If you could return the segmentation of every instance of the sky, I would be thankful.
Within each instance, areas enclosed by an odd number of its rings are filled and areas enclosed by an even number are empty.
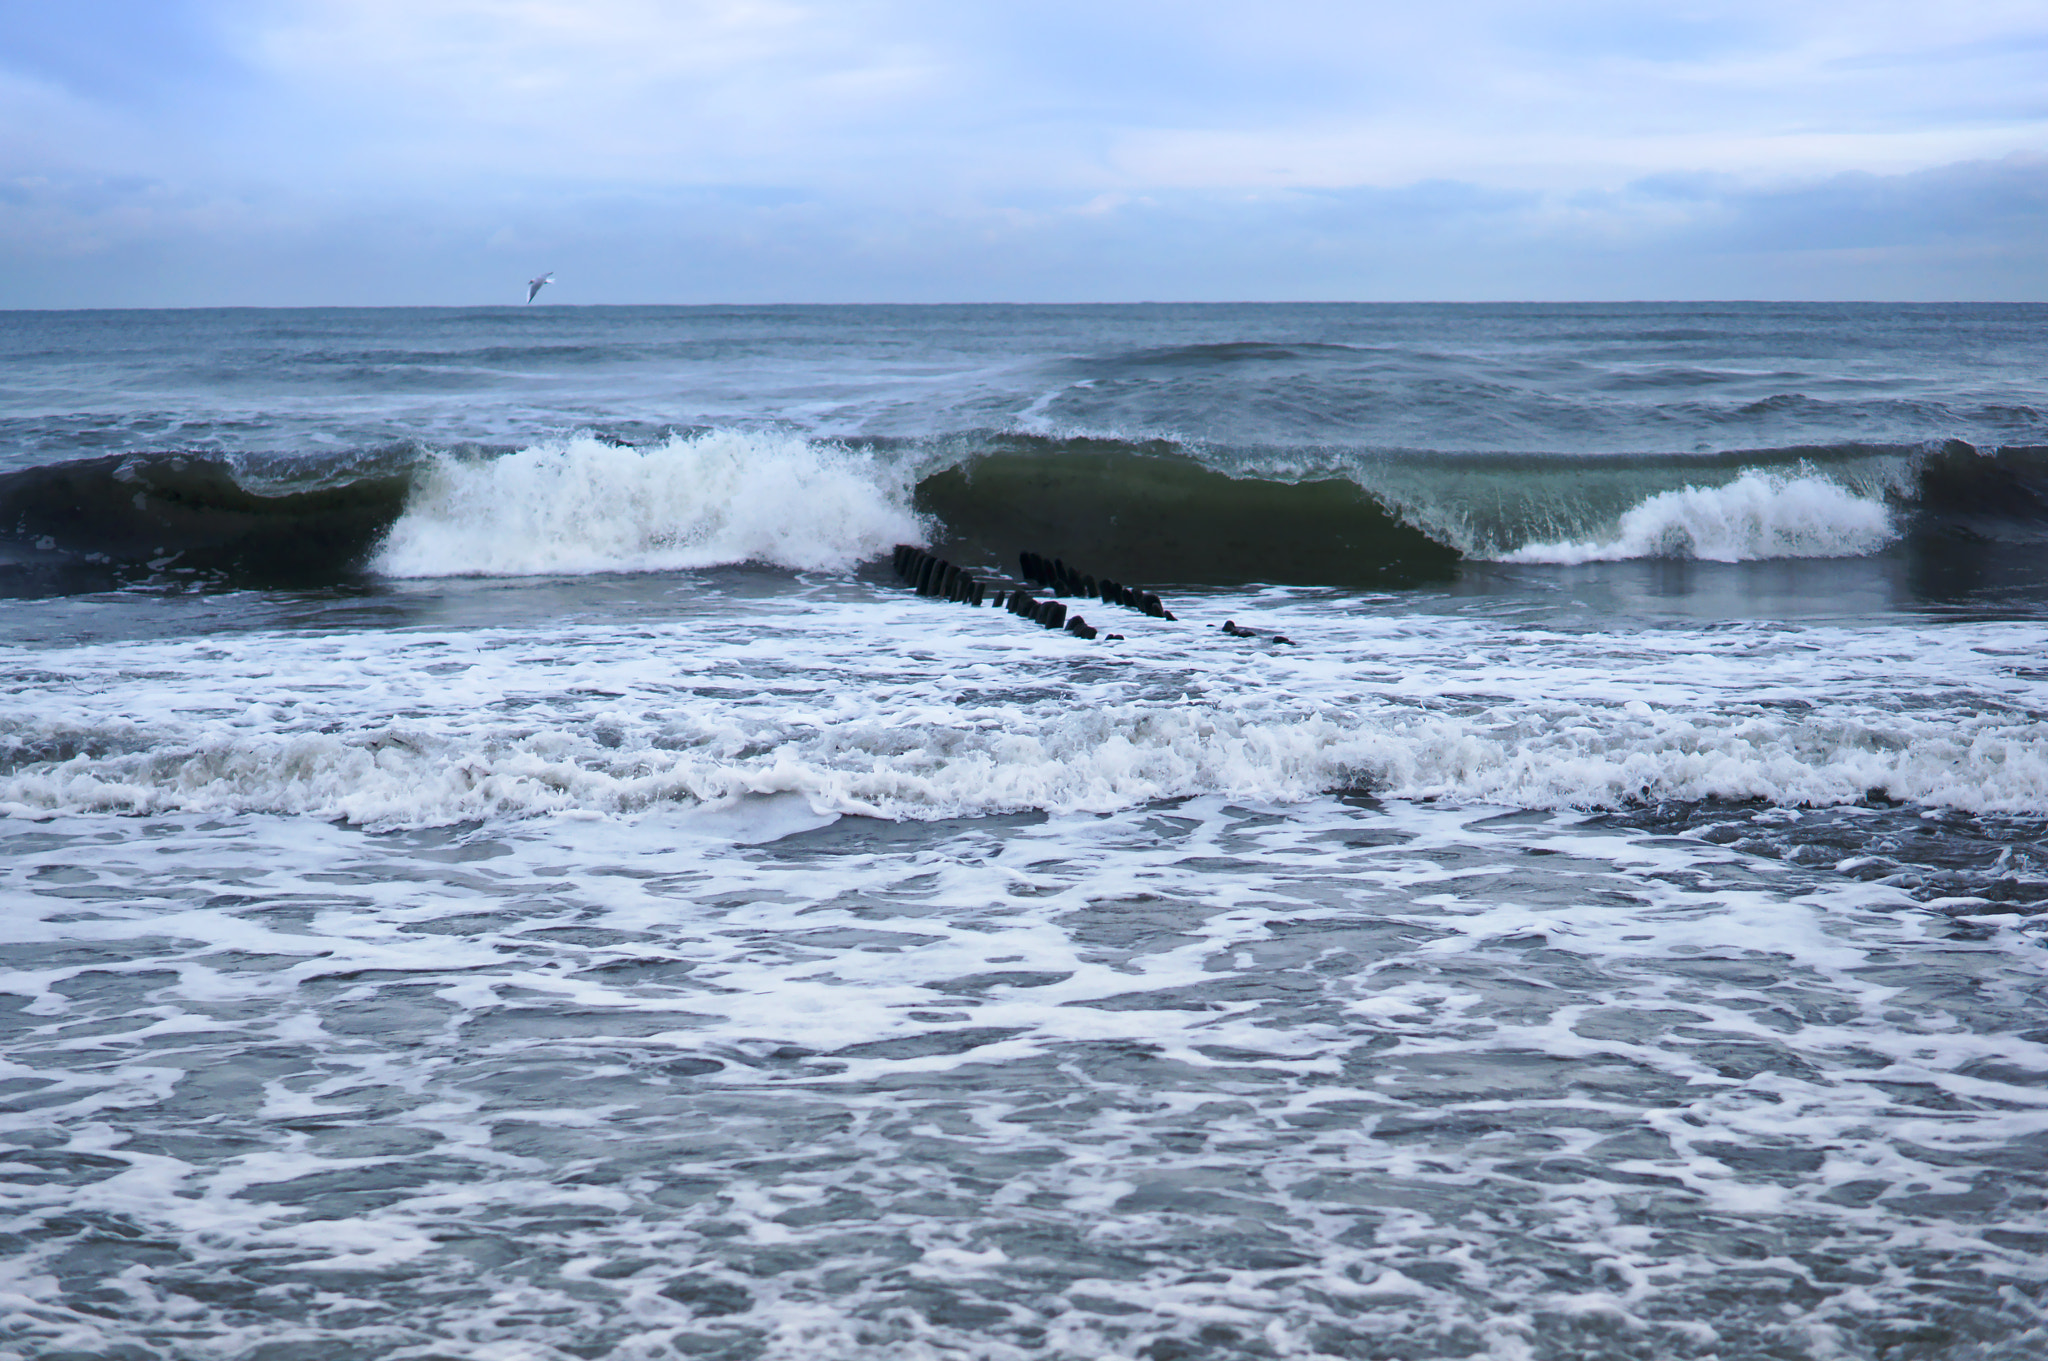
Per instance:
[[[2048,4],[2041,0],[1562,0],[819,0],[0,0],[0,308],[518,303],[529,275],[555,271],[546,304],[854,302],[1699,299],[2048,300]]]

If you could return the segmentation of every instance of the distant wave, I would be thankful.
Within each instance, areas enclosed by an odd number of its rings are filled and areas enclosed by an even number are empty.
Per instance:
[[[435,455],[419,473],[405,509],[369,562],[373,571],[397,577],[673,570],[752,561],[799,569],[848,569],[922,533],[900,479],[869,454],[794,437],[722,430],[668,439],[645,448],[618,447],[586,435],[537,446],[494,459],[464,460]]]

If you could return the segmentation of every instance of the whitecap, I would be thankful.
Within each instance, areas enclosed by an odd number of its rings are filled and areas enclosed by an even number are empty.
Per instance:
[[[675,570],[753,561],[802,570],[845,570],[899,542],[922,537],[905,482],[869,455],[840,445],[786,435],[721,429],[638,448],[615,446],[588,435],[537,444],[501,458],[474,461],[440,454],[424,471],[407,505],[373,559],[374,570],[393,577],[496,576]]]
[[[1692,486],[1653,495],[1623,514],[1613,533],[1604,537],[1528,544],[1503,556],[1506,562],[1567,564],[1655,557],[1689,558],[1725,562],[1794,558],[1858,557],[1877,551],[1897,536],[1891,513],[1881,500],[1858,495],[1824,478],[1752,472],[1714,488]]]

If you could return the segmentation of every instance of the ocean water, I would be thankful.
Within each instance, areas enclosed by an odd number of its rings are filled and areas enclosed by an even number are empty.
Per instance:
[[[0,314],[0,1357],[108,1361],[811,1359],[1606,1358],[2033,1358],[2048,1347],[2048,307],[1680,305],[499,309]],[[1095,639],[912,589],[894,568],[899,544],[1041,598],[1019,554],[1061,559]],[[1107,579],[1159,595],[1160,616],[1098,597]]]

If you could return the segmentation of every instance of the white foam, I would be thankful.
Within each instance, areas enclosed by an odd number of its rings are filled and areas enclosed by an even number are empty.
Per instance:
[[[1361,785],[1391,796],[1541,808],[1622,806],[1645,799],[1757,798],[1793,806],[1853,803],[1873,789],[1925,806],[2030,815],[2048,812],[2048,684],[2012,661],[2048,650],[2048,628],[2034,622],[1672,628],[1628,636],[1542,631],[1476,618],[1359,617],[1344,603],[1269,607],[1235,597],[1214,610],[1280,627],[1304,645],[1272,652],[1224,644],[1214,628],[1129,621],[1127,643],[1093,643],[893,592],[849,601],[822,592],[728,605],[687,623],[308,637],[280,635],[114,644],[33,657],[0,713],[0,812],[279,812],[386,825],[703,806],[708,836],[768,839],[838,813],[921,819],[1033,810],[1103,812],[1202,793],[1288,802]]]
[[[1564,564],[1656,557],[1673,557],[1729,562],[1790,558],[1858,557],[1877,551],[1897,536],[1890,512],[1881,500],[1858,495],[1824,478],[1750,471],[1729,483],[1712,487],[1691,487],[1655,494],[1624,514],[1611,536],[1525,545],[1500,559],[1507,562]]]
[[[1900,1313],[1940,1285],[1979,1324],[2032,1318],[2008,1302],[2038,1284],[2040,1209],[2023,1200],[1978,1217],[1937,1203],[1979,1189],[2042,1137],[2048,1049],[2022,1036],[2040,980],[2038,944],[2016,929],[1955,937],[1887,886],[1788,871],[1758,879],[1730,848],[1579,823],[1398,803],[1367,811],[1324,799],[1283,811],[1204,798],[1156,809],[777,855],[705,847],[664,816],[384,839],[305,819],[160,819],[111,833],[95,818],[0,832],[0,992],[26,1004],[0,1072],[37,1101],[7,1118],[16,1160],[63,1134],[110,1175],[15,1176],[10,1208],[31,1230],[0,1259],[0,1299],[21,1300],[22,1336],[110,1349],[160,1323],[239,1355],[297,1322],[174,1293],[165,1283],[286,1255],[295,1270],[383,1272],[357,1294],[418,1335],[474,1337],[511,1315],[541,1356],[616,1320],[666,1341],[692,1320],[676,1277],[736,1281],[720,1336],[763,1336],[763,1357],[1130,1356],[1220,1318],[1314,1356],[1311,1338],[1405,1336],[1458,1356],[1581,1356],[1621,1334],[1635,1356],[1694,1355],[1708,1321],[1737,1338]],[[117,1214],[184,1259],[129,1268],[123,1310],[85,1309],[54,1267],[73,1242],[45,1218]],[[923,1341],[860,1333],[910,1285],[922,1297],[1015,1301],[1023,1323],[934,1321]],[[1166,1233],[1225,1237],[1254,1212],[1287,1271],[1160,1251]],[[863,1271],[877,1241],[906,1244],[904,1272]],[[354,1333],[315,1315],[304,1334],[347,1352]],[[1852,1262],[1849,1284],[1800,1276],[1801,1261]],[[508,1258],[463,1252],[474,1234],[532,1249]],[[842,1273],[830,1290],[797,1273],[814,1260]],[[858,1236],[832,1198],[862,1196]],[[950,1214],[972,1174],[974,1216]]]
[[[922,535],[904,481],[868,456],[839,445],[781,434],[717,430],[638,448],[613,446],[585,435],[544,443],[486,462],[439,455],[422,475],[406,509],[373,559],[375,571],[397,577],[506,576],[684,569],[751,561],[809,570],[845,569]]]

